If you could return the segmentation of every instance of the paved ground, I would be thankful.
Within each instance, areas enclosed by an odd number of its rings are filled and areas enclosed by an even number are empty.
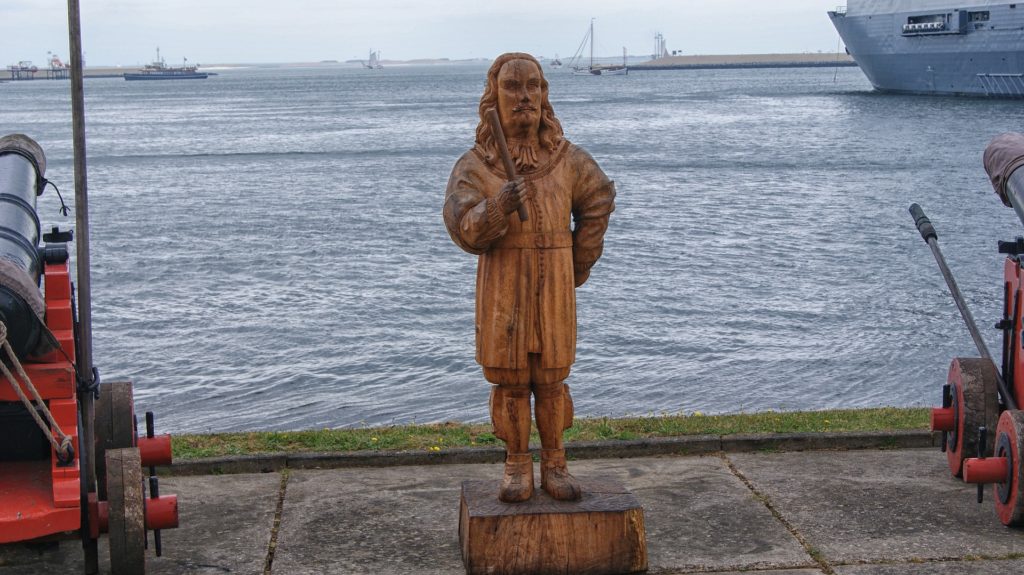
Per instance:
[[[710,572],[726,574],[755,571],[775,575],[815,575],[1019,574],[1024,571],[1024,531],[1005,529],[995,517],[990,499],[978,506],[974,488],[949,478],[944,457],[935,449],[730,453],[574,461],[570,467],[577,476],[614,478],[630,488],[644,506],[651,574]],[[161,481],[161,491],[180,494],[182,528],[164,533],[164,557],[149,559],[149,574],[397,574],[463,574],[457,535],[460,483],[466,479],[495,479],[502,469],[496,464],[442,465],[293,470],[251,474],[168,477]],[[73,543],[62,543],[58,550],[34,550],[0,546],[0,575],[80,573],[80,551]]]

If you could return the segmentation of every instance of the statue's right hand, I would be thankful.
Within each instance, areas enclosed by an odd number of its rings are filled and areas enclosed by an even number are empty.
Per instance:
[[[527,191],[527,187],[522,177],[517,177],[516,179],[505,183],[498,195],[497,199],[499,207],[504,214],[509,214],[517,210],[520,205],[526,200]]]

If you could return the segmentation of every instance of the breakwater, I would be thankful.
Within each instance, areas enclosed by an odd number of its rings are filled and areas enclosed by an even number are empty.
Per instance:
[[[799,53],[797,54],[759,54],[737,55],[700,55],[670,56],[628,66],[631,70],[677,70],[781,68],[822,67],[851,67],[857,65],[849,55],[844,53]]]

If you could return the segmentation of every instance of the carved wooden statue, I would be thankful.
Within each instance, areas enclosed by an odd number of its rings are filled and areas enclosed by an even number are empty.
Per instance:
[[[541,441],[541,487],[553,498],[567,501],[581,498],[580,484],[567,470],[562,433],[572,424],[573,404],[565,381],[576,356],[576,288],[584,283],[603,251],[603,239],[614,204],[614,186],[588,153],[566,140],[548,98],[548,84],[536,59],[525,53],[508,53],[498,57],[488,71],[485,91],[480,102],[475,145],[456,162],[448,183],[443,211],[445,224],[454,242],[466,252],[479,255],[476,300],[476,359],[492,386],[490,410],[496,436],[505,441],[507,454],[499,498],[506,502],[528,501],[534,490],[533,464],[527,448],[531,426],[530,395],[534,396],[536,422]],[[510,175],[501,161],[502,134],[496,134],[486,119],[491,109],[496,109],[515,171]]]

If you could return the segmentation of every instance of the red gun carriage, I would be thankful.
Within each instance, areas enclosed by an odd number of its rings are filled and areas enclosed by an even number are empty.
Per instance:
[[[80,343],[74,288],[70,275],[67,243],[73,240],[71,232],[55,229],[42,236],[44,246],[38,246],[41,233],[34,202],[45,186],[45,156],[37,143],[22,134],[0,138],[0,544],[49,541],[71,538],[81,539],[86,550],[85,573],[96,573],[95,548],[101,533],[109,534],[111,569],[115,575],[144,573],[148,530],[154,531],[154,546],[160,554],[159,530],[178,527],[177,496],[160,494],[154,467],[171,463],[171,436],[154,434],[152,413],[146,416],[147,433],[138,437],[131,382],[116,382],[100,385],[97,370],[82,374],[79,363]],[[150,467],[149,481],[144,480],[143,467]]]
[[[959,357],[952,361],[942,395],[942,406],[931,411],[931,429],[942,433],[942,446],[952,475],[978,487],[978,501],[983,502],[984,485],[992,485],[991,493],[1000,522],[1009,526],[1024,525],[1024,401],[1024,270],[1024,238],[999,243],[999,252],[1005,254],[1003,286],[1004,297],[1003,314],[995,326],[1002,334],[1002,353],[997,366],[938,247],[936,230],[918,205],[914,203],[910,209],[922,238],[928,243],[979,352],[981,357]],[[984,164],[997,193],[1006,206],[1013,208],[1024,223],[1024,170],[1017,169],[1024,165],[1024,134],[1005,134],[994,139],[985,151]]]

